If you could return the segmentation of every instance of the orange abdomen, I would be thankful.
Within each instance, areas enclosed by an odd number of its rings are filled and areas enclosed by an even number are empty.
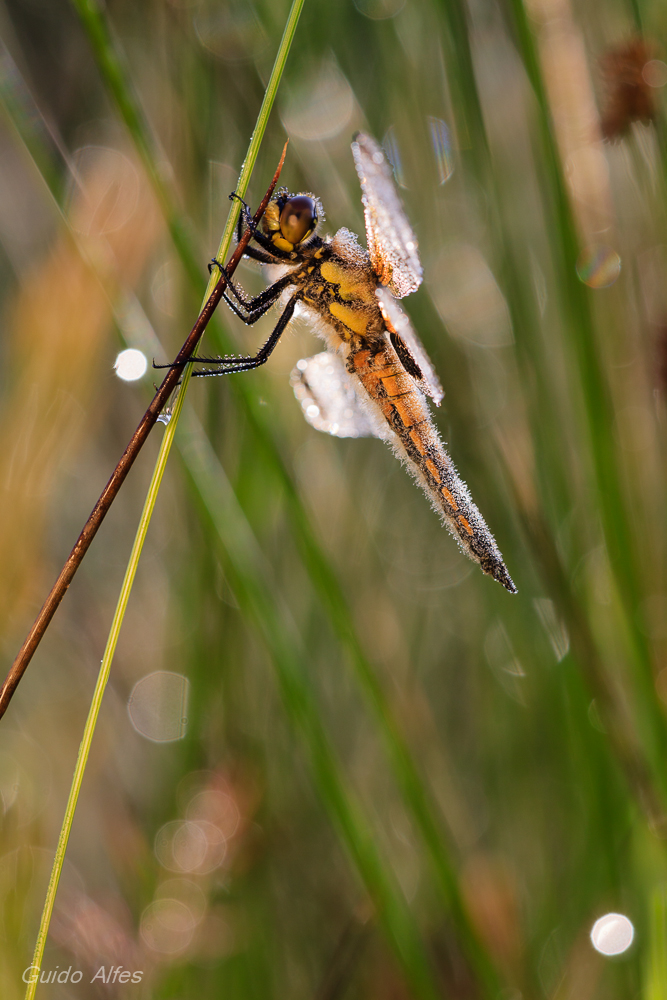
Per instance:
[[[494,539],[448,455],[432,421],[427,401],[403,367],[393,347],[386,343],[378,350],[363,349],[350,354],[347,363],[348,370],[359,379],[369,397],[376,404],[393,433],[393,444],[425,491],[464,551],[488,573],[514,593],[516,588],[509,575]]]

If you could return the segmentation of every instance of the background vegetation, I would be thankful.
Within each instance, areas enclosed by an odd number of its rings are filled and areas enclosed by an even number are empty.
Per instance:
[[[362,127],[386,142],[420,243],[426,283],[406,304],[447,389],[437,423],[497,539],[520,593],[512,598],[464,558],[390,451],[375,440],[330,440],[305,425],[288,384],[294,362],[321,349],[307,326],[296,320],[265,370],[193,385],[130,603],[73,831],[43,968],[85,970],[81,985],[40,985],[39,996],[289,998],[526,997],[667,997],[665,811],[667,807],[665,495],[667,352],[667,156],[663,112],[665,7],[657,3],[460,0],[307,0],[251,189],[258,202],[289,135],[285,184],[321,195],[329,228],[364,229],[349,140]],[[193,320],[289,7],[283,0],[110,2],[102,20],[85,1],[10,0],[0,8],[0,287],[2,306],[0,433],[0,606],[3,661],[9,663],[144,408],[153,382],[120,383],[111,366],[126,344],[163,360],[174,356]],[[20,997],[87,706],[160,435],[158,427],[92,548],[0,728],[1,996]],[[626,914],[637,931],[633,947],[614,960],[595,952],[588,937],[593,921],[610,910]],[[629,60],[612,54],[642,30],[649,41],[632,65],[654,123],[632,124],[620,87]],[[245,352],[268,332],[272,319],[250,331],[222,310],[208,346]],[[89,984],[99,967],[144,970],[139,986]],[[263,277],[247,264],[238,272],[248,290],[260,290]],[[620,120],[624,135],[604,144],[600,125]],[[134,94],[145,118],[128,116]]]

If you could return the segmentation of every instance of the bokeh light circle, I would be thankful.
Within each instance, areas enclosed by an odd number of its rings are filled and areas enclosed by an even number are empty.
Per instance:
[[[158,831],[155,841],[155,853],[158,860],[163,867],[172,872],[202,874],[220,867],[227,853],[227,839],[218,826],[205,820],[191,821],[176,820],[167,823]]]
[[[612,956],[625,952],[631,946],[634,936],[634,926],[626,916],[616,913],[608,913],[596,921],[592,928],[590,936],[594,948],[603,955]]]
[[[381,20],[391,18],[397,15],[402,10],[405,5],[405,0],[354,0],[354,5],[360,13],[372,20]]]
[[[612,248],[602,245],[590,245],[581,252],[576,264],[577,275],[582,282],[593,289],[602,289],[610,286],[618,279],[621,269],[621,258]]]
[[[181,739],[187,734],[187,707],[189,691],[189,680],[184,676],[175,672],[163,671],[156,671],[140,679],[135,685],[128,700],[128,714],[135,730],[147,739],[156,742],[169,742]]]
[[[257,57],[267,44],[267,37],[252,4],[245,2],[231,2],[225,4],[204,8],[193,17],[193,25],[197,38],[204,48],[226,62],[236,63]]]
[[[146,372],[148,365],[147,359],[143,352],[137,349],[131,348],[119,353],[114,364],[114,368],[118,377],[125,381],[134,381],[140,379]]]
[[[168,870],[183,873],[196,871],[205,859],[207,846],[205,835],[198,823],[175,820],[165,824],[158,832],[155,839],[155,854],[161,865]]]
[[[180,877],[168,879],[158,885],[154,895],[155,900],[169,899],[178,901],[187,907],[196,923],[202,922],[207,910],[207,899],[200,886],[190,879]]]
[[[94,145],[87,145],[76,150],[72,157],[74,168],[68,198],[68,214],[73,228],[79,232],[94,236],[116,232],[129,222],[139,205],[140,183],[137,169],[127,156],[116,149]],[[83,190],[84,198],[80,197],[80,185]]]
[[[144,910],[140,923],[140,933],[143,940],[151,950],[164,954],[176,954],[183,951],[191,941],[198,922],[197,918],[182,901],[170,898],[162,898],[154,901]]]
[[[648,61],[644,66],[642,70],[642,78],[647,85],[653,88],[661,88],[667,84],[667,64],[661,60],[654,59]]]
[[[348,127],[355,109],[355,99],[351,86],[334,60],[330,58],[318,66],[316,71],[306,75],[294,89],[290,92],[281,114],[284,125],[289,135],[309,141],[320,141],[332,138]]]
[[[234,836],[239,826],[241,817],[237,804],[231,796],[218,789],[206,789],[195,795],[189,804],[186,813],[186,819],[199,823],[203,821],[212,824],[219,829],[224,839],[229,839]]]

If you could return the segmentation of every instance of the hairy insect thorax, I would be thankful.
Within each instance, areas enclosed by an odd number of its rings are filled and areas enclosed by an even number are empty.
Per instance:
[[[328,327],[326,333],[355,350],[365,347],[378,347],[385,341],[386,329],[375,292],[378,286],[378,279],[367,251],[360,246],[355,235],[347,229],[341,229],[332,237],[322,238],[317,231],[324,217],[321,202],[311,193],[292,194],[283,188],[269,204],[262,220],[263,238],[269,241],[272,253],[288,266],[294,265],[291,284],[298,290],[300,301]]]
[[[341,230],[333,239],[302,250],[300,255],[302,262],[293,274],[294,285],[300,290],[300,300],[323,320],[350,349],[377,348],[386,340],[386,328],[375,293],[378,283],[366,253],[355,241],[351,247],[347,231]]]

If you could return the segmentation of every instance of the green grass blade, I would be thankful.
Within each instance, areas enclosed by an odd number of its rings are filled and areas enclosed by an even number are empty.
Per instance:
[[[667,888],[662,885],[653,890],[650,901],[649,926],[649,954],[645,996],[646,1000],[667,1000]]]
[[[632,546],[610,431],[614,421],[611,403],[595,348],[595,332],[588,292],[576,277],[577,238],[534,38],[521,0],[513,4],[521,52],[538,101],[543,150],[551,189],[555,192],[553,214],[557,220],[559,268],[563,304],[571,313],[565,328],[572,333],[570,346],[577,359],[576,369],[583,377],[583,386],[602,515],[611,553],[616,555],[618,586],[625,598],[640,673],[644,711],[651,720],[647,731],[660,741],[664,725],[660,711],[656,711],[649,651],[644,634],[635,622],[639,590],[639,573],[632,556]],[[457,3],[441,5],[450,34],[454,69],[469,132],[476,147],[469,161],[480,183],[489,191],[497,213],[491,213],[492,230],[496,251],[496,265],[509,308],[519,361],[526,386],[536,383],[534,393],[526,392],[538,475],[544,507],[556,507],[558,522],[568,515],[572,502],[565,452],[547,431],[563,418],[556,401],[549,368],[539,334],[540,318],[529,305],[519,263],[509,235],[512,221],[503,214],[505,201],[493,162],[474,71],[467,23],[461,7]],[[650,764],[628,713],[617,702],[614,689],[605,673],[589,624],[572,590],[544,515],[538,514],[539,530],[534,529],[535,512],[525,511],[517,493],[514,501],[521,512],[545,585],[568,624],[581,673],[606,716],[610,732],[610,747],[629,779],[629,787],[652,818],[660,813],[659,800],[665,791]],[[499,462],[505,469],[505,482],[512,482],[513,475],[500,456]]]

